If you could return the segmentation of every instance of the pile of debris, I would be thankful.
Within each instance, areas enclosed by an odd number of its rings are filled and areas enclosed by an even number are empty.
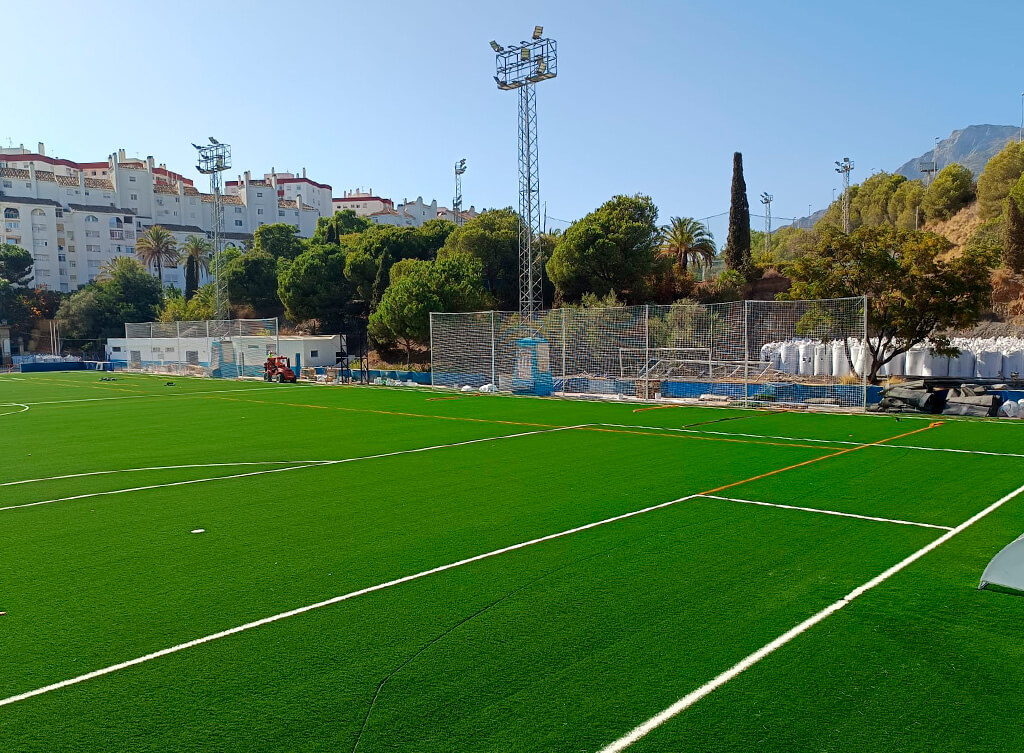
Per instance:
[[[870,409],[877,412],[938,414],[958,416],[994,417],[1000,415],[1000,409],[1004,404],[1002,396],[992,390],[1007,389],[1005,385],[988,386],[976,384],[942,385],[930,380],[917,380],[893,385],[883,389],[881,402]],[[1003,410],[1002,414],[1012,417],[1018,414],[1014,403],[1012,412]]]

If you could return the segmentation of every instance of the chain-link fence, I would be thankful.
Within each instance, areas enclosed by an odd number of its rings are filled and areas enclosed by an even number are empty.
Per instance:
[[[622,396],[644,399],[697,399],[710,396],[751,404],[818,404],[863,408],[866,395],[866,299],[860,298],[777,302],[749,301],[707,304],[682,301],[672,305],[611,308],[569,308],[544,311],[529,324],[512,312],[431,313],[432,380],[435,386],[460,388],[490,385],[502,392],[588,396]]]
[[[107,357],[112,362],[114,370],[175,375],[207,376],[217,378],[258,377],[263,375],[263,365],[269,354],[279,352],[278,319],[249,319],[197,321],[125,323],[125,338],[110,338],[107,343]]]

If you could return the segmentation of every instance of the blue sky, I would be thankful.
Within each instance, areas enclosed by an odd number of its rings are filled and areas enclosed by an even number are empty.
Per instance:
[[[235,171],[300,170],[342,192],[360,185],[400,201],[420,195],[450,204],[453,162],[468,158],[463,195],[479,209],[516,203],[516,92],[497,92],[492,79],[494,60],[487,41],[518,42],[540,23],[559,44],[559,77],[538,86],[542,196],[550,218],[575,219],[616,193],[648,193],[657,201],[663,222],[673,215],[710,216],[728,209],[732,151],[743,151],[751,205],[763,190],[774,194],[773,214],[792,218],[827,204],[838,181],[831,164],[846,154],[856,161],[855,183],[875,169],[893,169],[957,128],[976,123],[1018,124],[1024,80],[1019,54],[1024,7],[1019,2],[869,1],[854,3],[669,2],[660,0],[493,3],[363,2],[124,2],[64,0],[42,4],[10,0],[4,14],[5,103],[0,104],[0,139],[28,145],[46,141],[48,153],[79,160],[102,159],[119,146],[195,177],[193,142],[211,135],[233,144]],[[724,236],[725,220],[710,223],[717,236]]]

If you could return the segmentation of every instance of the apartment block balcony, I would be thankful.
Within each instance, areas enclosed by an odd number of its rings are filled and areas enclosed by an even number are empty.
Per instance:
[[[123,240],[125,236],[124,231],[119,229],[110,229],[110,240]]]

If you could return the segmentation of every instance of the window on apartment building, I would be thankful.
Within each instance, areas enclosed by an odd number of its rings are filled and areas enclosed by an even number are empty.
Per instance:
[[[58,208],[56,209],[55,210],[55,214],[56,218],[63,218],[63,210],[62,208]]]
[[[99,231],[86,230],[84,235],[88,238],[99,238],[100,236]]]
[[[129,176],[129,182],[136,182],[136,177],[134,176]]]
[[[162,198],[158,198],[156,201],[157,205],[163,205],[163,200]]]
[[[243,209],[240,207],[235,207],[234,211],[237,215],[237,213],[242,213]]]
[[[85,192],[85,195],[90,195],[90,193],[87,189]]]
[[[74,268],[73,269],[77,267],[77,265],[76,261],[70,261],[69,264],[70,268]]]
[[[261,192],[257,192],[257,198],[261,198],[263,197],[263,193]]]
[[[318,350],[311,350],[310,352],[310,356],[311,358],[315,358],[319,357],[319,355]]]
[[[279,210],[278,212],[278,216],[280,217],[284,217],[285,216],[285,212],[283,210]]]
[[[258,214],[261,215],[263,214],[263,208],[258,208],[257,211]]]
[[[32,187],[32,183],[30,182],[26,182],[25,186],[27,187],[25,188],[30,188]]]
[[[180,203],[180,197],[175,197],[175,203]]]
[[[58,253],[58,261],[67,261],[66,254],[60,253]]]
[[[4,219],[9,220],[15,219],[20,219],[20,213],[18,209],[14,208],[6,208],[4,211]]]
[[[87,215],[84,221],[87,223],[96,223],[99,221],[97,217],[93,215]]]
[[[100,245],[86,245],[86,251],[89,253],[100,253]]]
[[[12,182],[10,181],[3,181],[3,187],[6,188],[12,188]]]
[[[97,175],[97,171],[93,170],[91,173],[92,176],[96,176]]]
[[[130,246],[126,246],[125,249],[125,253],[128,254],[133,254],[134,252],[134,247]]]
[[[131,193],[130,196],[130,200],[135,201],[139,200],[138,199],[138,195],[135,193]]]
[[[243,221],[241,220],[234,220],[235,226],[239,226],[239,227],[243,225]]]

